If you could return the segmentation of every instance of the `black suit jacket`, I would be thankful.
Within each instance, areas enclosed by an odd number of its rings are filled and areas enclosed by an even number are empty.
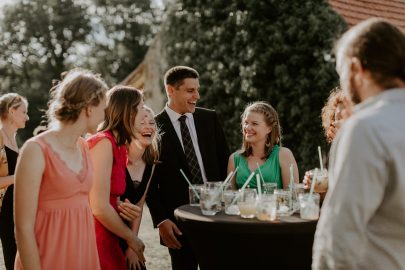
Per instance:
[[[181,174],[180,170],[181,168],[190,179],[190,174],[182,146],[167,112],[164,110],[155,117],[158,126],[162,134],[160,163],[156,168],[146,200],[152,217],[153,223],[155,227],[165,219],[169,219],[175,222],[173,211],[178,207],[189,203],[188,192],[188,184]],[[215,111],[197,107],[193,115],[200,150],[206,174],[208,181],[223,181],[226,176],[228,157],[229,159],[229,151],[222,128],[217,115]]]

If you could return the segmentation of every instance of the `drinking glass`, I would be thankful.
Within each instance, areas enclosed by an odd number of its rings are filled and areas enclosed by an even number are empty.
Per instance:
[[[311,197],[309,197],[309,193],[305,193],[307,194],[301,194],[299,195],[300,207],[300,217],[303,219],[313,220],[317,220],[319,217],[319,213],[320,209],[319,205],[320,201],[320,195],[317,193],[313,193]]]
[[[201,210],[203,215],[211,215],[209,216],[215,215],[218,211],[218,205],[220,205],[220,197],[221,193],[218,188],[211,188],[204,186],[201,190],[200,200],[200,204]]]
[[[271,182],[266,182],[262,184],[263,188],[263,193],[266,194],[274,194],[274,190],[277,189],[277,183]]]
[[[240,212],[240,216],[243,218],[254,218],[256,213],[257,198],[257,194],[256,189],[254,189],[246,188],[245,190],[241,191],[240,192],[237,204]]]
[[[240,213],[239,209],[236,203],[231,204],[237,197],[239,193],[239,191],[229,190],[225,190],[223,194],[224,204],[225,214],[230,215],[239,215]]]
[[[324,193],[327,191],[328,187],[328,173],[327,169],[323,169],[323,170],[318,169],[316,182],[314,188],[314,192],[320,193]],[[311,179],[311,181],[314,181],[313,177],[314,175],[314,171],[315,171],[314,169],[309,171],[309,175]]]
[[[193,184],[191,188],[189,185],[189,204],[192,206],[199,206],[200,204],[200,198],[199,198],[201,195],[201,189],[205,186],[202,184]],[[194,192],[193,190],[194,188]]]
[[[257,207],[257,213],[256,215],[259,220],[275,221],[276,217],[276,211],[277,207],[276,200],[276,195],[272,194],[263,194],[259,196]]]
[[[288,189],[276,189],[274,192],[275,196],[276,195],[277,215],[280,216],[288,216],[292,214],[293,213],[293,209],[290,208],[290,200],[292,200],[292,195]]]

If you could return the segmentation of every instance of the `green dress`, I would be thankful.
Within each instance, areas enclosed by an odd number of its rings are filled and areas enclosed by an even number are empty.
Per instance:
[[[283,188],[282,181],[280,164],[279,159],[279,154],[280,146],[275,145],[270,155],[265,162],[259,167],[264,179],[264,182],[268,183],[272,182],[277,183],[277,188]],[[236,151],[234,154],[234,160],[235,168],[239,166],[236,178],[236,184],[237,188],[241,188],[251,173],[251,172],[248,166],[246,157],[243,156]],[[251,188],[256,188],[257,186],[256,177],[250,181],[249,186]],[[254,171],[259,175],[259,170],[257,169]]]

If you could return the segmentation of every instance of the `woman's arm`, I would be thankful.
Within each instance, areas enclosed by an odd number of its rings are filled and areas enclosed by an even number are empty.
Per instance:
[[[14,175],[10,175],[8,176],[0,177],[0,188],[4,188],[9,186],[13,184],[14,184]]]
[[[93,185],[90,192],[90,202],[93,214],[106,228],[119,237],[125,239],[131,248],[136,249],[135,252],[143,251],[143,243],[132,233],[131,229],[127,227],[113,207],[111,206],[109,201],[110,197],[110,185],[113,160],[113,152],[111,142],[107,139],[101,139],[95,146],[91,148],[90,153],[93,163],[94,176]]]
[[[297,164],[293,155],[293,154],[290,149],[284,147],[280,147],[279,155],[279,159],[281,171],[281,175],[283,184],[283,188],[287,188],[289,187],[290,179],[290,166],[292,163],[293,167],[294,182],[297,183],[299,182],[299,176]]]
[[[234,157],[234,153],[229,156],[227,170],[227,174],[231,173],[230,172],[235,170]],[[233,191],[234,190],[238,189],[236,187],[236,174],[232,177],[231,182]]]
[[[34,229],[35,225],[40,187],[45,166],[45,162],[44,157],[39,145],[29,141],[22,149],[16,168],[15,179],[15,224],[17,248],[20,254],[21,262],[24,269],[41,269],[40,260]]]

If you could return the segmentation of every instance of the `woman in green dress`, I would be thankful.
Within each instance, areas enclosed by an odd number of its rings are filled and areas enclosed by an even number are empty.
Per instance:
[[[281,146],[281,129],[277,112],[271,105],[265,102],[254,102],[246,107],[241,117],[242,121],[241,125],[242,127],[243,141],[241,149],[231,154],[228,163],[228,173],[238,167],[237,173],[232,180],[233,189],[241,188],[251,173],[252,172],[261,173],[265,183],[273,182],[277,184],[277,188],[287,188],[290,181],[290,167],[292,163],[294,182],[298,183],[299,178],[297,165],[293,153],[287,148]],[[256,177],[249,182],[249,187],[253,188],[257,187]]]

